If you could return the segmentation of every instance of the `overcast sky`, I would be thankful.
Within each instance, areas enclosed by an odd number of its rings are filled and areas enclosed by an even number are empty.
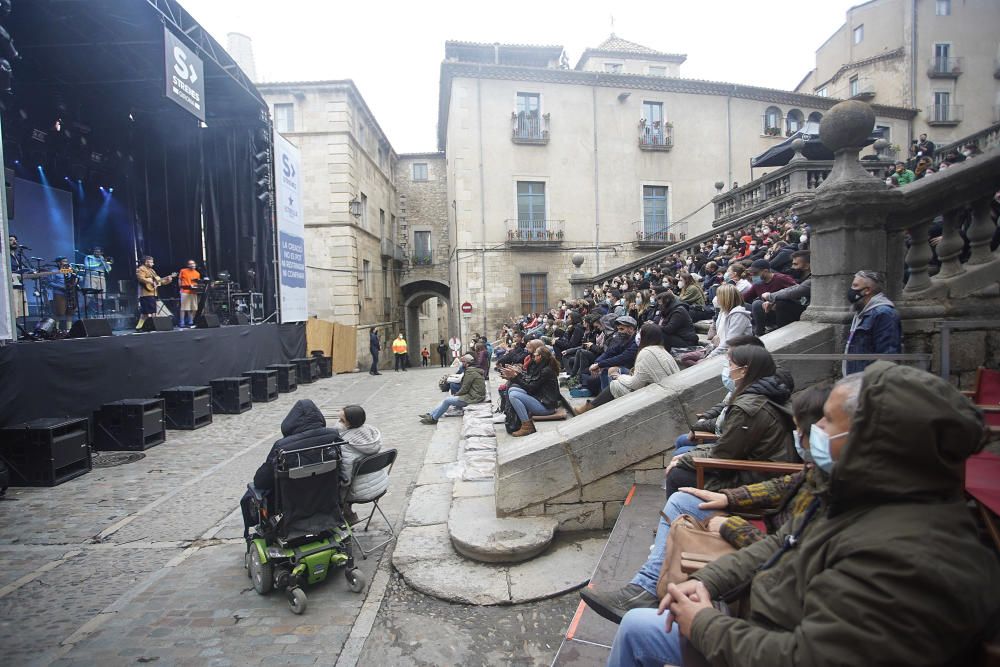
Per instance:
[[[263,82],[353,78],[397,153],[435,150],[439,68],[446,40],[563,45],[574,67],[584,48],[600,44],[613,30],[619,37],[665,52],[687,54],[688,60],[681,67],[681,76],[791,90],[814,65],[816,49],[844,22],[846,9],[862,0],[667,0],[622,4],[587,0],[532,2],[431,1],[422,3],[393,0],[180,0],[183,6],[225,46],[227,32],[242,32],[253,39],[258,79]]]

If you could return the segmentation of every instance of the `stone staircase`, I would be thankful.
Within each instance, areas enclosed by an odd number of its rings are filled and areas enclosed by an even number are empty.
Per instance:
[[[550,516],[498,517],[495,507],[496,428],[508,439],[502,425],[495,425],[490,401],[467,407],[461,417],[445,417],[439,421],[414,488],[393,556],[393,564],[409,585],[421,592],[454,602],[484,605],[520,603],[555,596],[583,585],[595,565],[607,536],[605,532],[580,532],[557,536],[560,520]],[[603,528],[603,520],[594,528]]]

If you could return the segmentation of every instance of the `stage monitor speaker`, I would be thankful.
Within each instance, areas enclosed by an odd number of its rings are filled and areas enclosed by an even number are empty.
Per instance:
[[[173,328],[173,321],[172,317],[160,316],[148,317],[143,326],[142,331],[148,332],[153,331],[171,331]]]
[[[54,486],[89,472],[92,467],[88,419],[84,418],[64,418],[40,418],[26,423],[0,429],[0,455],[10,468],[11,482],[14,486]]]
[[[214,313],[206,313],[195,318],[195,328],[199,329],[214,328],[220,327],[220,319],[218,315]]]
[[[70,330],[69,338],[82,338],[112,336],[113,334],[109,320],[103,319],[85,319],[74,322]]]
[[[95,432],[94,449],[101,451],[142,451],[164,442],[165,436],[164,403],[163,399],[124,399],[103,404],[95,415]]]

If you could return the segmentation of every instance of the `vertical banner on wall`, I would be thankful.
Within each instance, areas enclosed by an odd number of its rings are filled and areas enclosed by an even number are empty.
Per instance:
[[[277,219],[279,274],[280,320],[284,322],[304,321],[308,318],[306,279],[304,231],[301,199],[300,154],[298,149],[275,131],[274,136],[276,213]]]

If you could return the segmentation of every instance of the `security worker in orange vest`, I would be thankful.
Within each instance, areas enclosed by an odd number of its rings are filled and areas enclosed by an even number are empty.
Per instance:
[[[408,346],[403,333],[399,333],[397,337],[393,342],[391,347],[394,354],[394,368],[395,372],[403,371],[404,373],[407,369],[408,355]]]

